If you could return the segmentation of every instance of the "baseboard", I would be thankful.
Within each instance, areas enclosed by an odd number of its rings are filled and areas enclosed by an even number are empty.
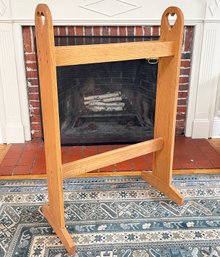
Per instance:
[[[214,117],[213,124],[212,134],[211,137],[214,138],[220,138],[220,117]]]
[[[209,136],[210,127],[210,123],[209,120],[197,119],[193,121],[192,132],[192,138],[207,138],[205,139],[209,138],[210,134]]]
[[[7,124],[5,128],[6,134],[6,143],[24,143],[25,141],[24,134],[24,130],[23,125],[18,123],[19,124],[13,124],[9,123],[11,124]]]

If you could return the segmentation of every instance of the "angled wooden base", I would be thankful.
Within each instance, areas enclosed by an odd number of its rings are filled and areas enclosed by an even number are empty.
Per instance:
[[[183,196],[171,185],[168,183],[166,183],[159,178],[152,174],[152,172],[144,171],[141,174],[141,178],[157,189],[161,192],[163,193],[173,201],[180,205],[182,205],[184,202]]]
[[[64,228],[60,228],[58,225],[58,223],[55,218],[54,218],[52,213],[48,205],[44,205],[42,208],[43,215],[44,215],[48,222],[51,226],[65,247],[69,254],[70,255],[75,255],[76,253],[76,249],[72,239],[69,233],[65,227]]]

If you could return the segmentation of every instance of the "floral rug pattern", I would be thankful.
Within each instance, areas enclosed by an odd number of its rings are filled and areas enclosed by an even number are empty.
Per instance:
[[[65,193],[65,216],[67,228],[76,244],[77,248],[77,256],[82,257],[220,257],[220,175],[194,175],[184,176],[174,176],[174,184],[185,197],[185,202],[183,206],[179,206],[138,177],[115,177],[81,178],[65,180],[63,185]],[[46,180],[24,180],[6,181],[0,180],[0,257],[61,257],[68,256],[62,244],[56,236],[42,214],[41,207],[48,200]]]

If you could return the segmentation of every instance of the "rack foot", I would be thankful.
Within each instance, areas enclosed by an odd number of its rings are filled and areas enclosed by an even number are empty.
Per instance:
[[[65,227],[59,227],[58,221],[57,223],[56,220],[51,212],[49,207],[48,205],[44,205],[42,208],[43,215],[44,215],[48,222],[51,226],[65,247],[69,254],[70,255],[75,255],[76,253],[76,249],[72,239],[70,235]]]
[[[177,203],[178,205],[182,205],[184,202],[183,196],[171,185],[167,183],[166,183],[156,176],[151,173],[153,172],[143,171],[141,174],[141,178],[163,193],[167,196],[173,201]]]

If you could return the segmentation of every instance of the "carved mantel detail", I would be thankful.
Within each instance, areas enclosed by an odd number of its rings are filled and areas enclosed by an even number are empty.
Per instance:
[[[0,0],[0,16],[3,16],[7,8],[7,7],[4,1],[2,0]]]
[[[213,2],[212,0],[208,6],[210,12],[212,16],[215,16],[217,9],[220,8],[220,0],[213,0]]]
[[[83,2],[79,7],[95,13],[101,14],[105,16],[110,17],[117,16],[125,13],[130,12],[137,9],[142,7],[130,1],[123,0],[102,0],[100,1],[83,1]]]

